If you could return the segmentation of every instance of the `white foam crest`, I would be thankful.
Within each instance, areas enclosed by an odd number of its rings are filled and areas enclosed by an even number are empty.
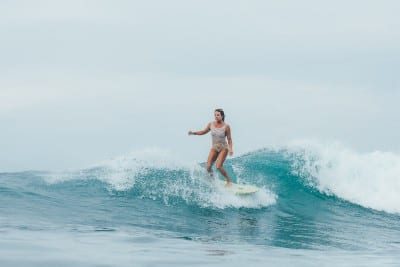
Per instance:
[[[127,154],[105,160],[88,167],[87,169],[76,171],[71,171],[59,173],[54,173],[50,174],[45,177],[46,182],[53,184],[71,180],[84,179],[89,179],[94,178],[109,184],[113,189],[121,191],[127,190],[133,187],[138,176],[143,175],[150,169],[161,169],[170,170],[188,168],[189,165],[179,160],[168,151],[167,150],[155,147],[152,147],[141,150],[133,151]]]
[[[153,147],[131,152],[125,155],[110,159],[97,164],[97,167],[107,170],[107,173],[98,178],[109,184],[116,190],[126,190],[133,187],[138,176],[143,175],[150,169],[156,169],[173,170],[187,168],[187,164],[177,159],[172,153],[167,150],[156,147]]]
[[[298,157],[293,167],[296,173],[306,178],[310,185],[314,186],[320,191],[329,194],[333,194],[341,198],[368,208],[394,213],[400,213],[400,155],[395,153],[378,151],[367,153],[359,153],[345,147],[339,143],[324,144],[308,141],[294,142],[289,147],[289,153],[293,153]]]

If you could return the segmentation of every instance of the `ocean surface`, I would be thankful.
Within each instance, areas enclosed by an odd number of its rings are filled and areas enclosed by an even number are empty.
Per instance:
[[[359,153],[337,144],[324,145],[309,143],[297,143],[278,148],[265,148],[227,159],[224,165],[236,183],[256,185],[262,189],[254,195],[236,196],[213,182],[204,171],[204,162],[194,163],[177,158],[173,153],[159,149],[147,149],[105,161],[81,170],[59,172],[35,171],[0,173],[0,266],[164,266],[395,266],[400,266],[400,155],[388,152]]]

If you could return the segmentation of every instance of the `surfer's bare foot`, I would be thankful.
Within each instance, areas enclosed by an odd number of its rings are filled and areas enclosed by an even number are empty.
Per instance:
[[[233,184],[232,183],[231,181],[227,181],[227,184],[226,182],[225,187],[229,187]]]

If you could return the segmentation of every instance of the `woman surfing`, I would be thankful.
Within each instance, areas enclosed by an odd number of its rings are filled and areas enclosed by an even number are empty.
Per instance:
[[[214,116],[215,120],[209,123],[208,124],[205,129],[198,131],[189,131],[188,134],[191,135],[203,135],[211,131],[212,145],[208,157],[207,161],[206,168],[211,177],[213,175],[212,166],[216,160],[216,167],[219,172],[225,177],[226,181],[226,186],[230,186],[232,183],[227,171],[223,168],[223,164],[228,154],[231,156],[233,155],[231,132],[230,126],[225,123],[225,115],[223,109],[214,109]]]

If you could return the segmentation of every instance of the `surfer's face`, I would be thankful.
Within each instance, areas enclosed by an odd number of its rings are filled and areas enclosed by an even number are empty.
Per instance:
[[[216,111],[214,112],[215,120],[218,121],[222,121],[222,116],[220,112]]]

